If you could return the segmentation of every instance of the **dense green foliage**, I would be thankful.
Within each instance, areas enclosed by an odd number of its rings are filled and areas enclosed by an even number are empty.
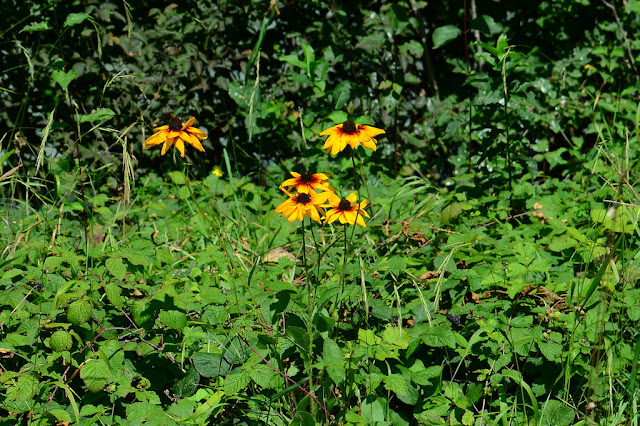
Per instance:
[[[540,425],[637,423],[640,296],[638,196],[640,1],[569,0],[533,2],[469,0],[465,2],[385,1],[185,1],[180,3],[109,1],[3,1],[0,6],[5,22],[0,31],[0,194],[2,201],[0,239],[0,424],[394,424],[530,424]],[[290,171],[326,172],[338,193],[369,200],[367,227],[287,220],[272,211],[288,198],[278,187]],[[173,147],[163,156],[159,147],[142,152],[143,141],[172,117],[197,117],[196,127],[209,133],[202,154],[187,144],[184,160]],[[359,148],[327,156],[319,132],[349,119],[384,129],[375,151]]]

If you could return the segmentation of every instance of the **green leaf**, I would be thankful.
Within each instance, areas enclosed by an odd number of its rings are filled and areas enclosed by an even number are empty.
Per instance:
[[[570,407],[557,400],[548,400],[542,410],[542,414],[539,425],[544,426],[567,426],[574,424],[575,416],[574,410]]]
[[[443,324],[433,327],[426,327],[426,328],[421,336],[422,341],[428,346],[437,347],[442,347],[446,346],[448,347],[455,348],[456,342],[454,334],[447,324]]]
[[[546,342],[538,341],[538,345],[542,354],[543,354],[546,359],[552,362],[561,361],[558,357],[562,352],[563,346],[560,344],[552,342]]]
[[[226,376],[224,383],[224,391],[227,396],[233,396],[248,385],[250,381],[250,377],[248,372],[244,369],[238,368],[230,374]]]
[[[452,25],[445,25],[435,29],[432,36],[433,44],[434,44],[433,48],[437,49],[445,45],[453,40],[459,36],[461,32],[456,26]]]
[[[72,420],[71,414],[66,411],[62,409],[54,409],[49,412],[56,418],[58,422],[69,424],[73,421]]]
[[[408,391],[406,379],[402,375],[396,374],[392,374],[384,377],[383,381],[384,387],[388,390],[392,391],[399,396],[403,396],[407,395],[407,389]]]
[[[101,108],[99,109],[95,109],[90,112],[92,113],[81,115],[79,118],[79,123],[92,122],[100,122],[108,120],[115,115],[114,111],[108,108]]]
[[[406,261],[404,258],[397,256],[393,256],[395,257],[392,257],[387,260],[388,271],[394,274],[398,274],[405,271],[407,267]]]
[[[78,72],[73,68],[66,73],[61,70],[56,70],[52,72],[52,79],[60,85],[62,89],[66,90],[71,81],[72,81],[78,76]]]
[[[418,58],[422,57],[424,50],[423,46],[419,42],[415,40],[410,40],[410,41],[402,44],[399,47],[400,52],[404,54],[410,54]]]
[[[360,38],[358,43],[357,43],[356,47],[372,53],[377,51],[385,45],[386,41],[386,37],[383,32],[376,32],[369,35]]]
[[[89,390],[89,391],[94,393],[103,389],[107,384],[112,375],[108,363],[102,359],[96,358],[98,359],[91,359],[85,362],[80,371],[80,376]]]
[[[108,258],[105,263],[107,269],[111,274],[115,278],[120,281],[123,280],[126,274],[127,270],[126,266],[123,261],[121,257],[114,257],[112,258]]]
[[[326,369],[329,376],[336,384],[341,385],[345,379],[345,360],[342,351],[337,343],[328,337],[324,342],[323,349],[323,361]]]
[[[176,394],[178,396],[183,398],[188,397],[194,394],[196,390],[200,380],[200,375],[195,368],[191,368],[187,374],[175,383],[173,390]]]
[[[193,355],[193,360],[195,368],[202,376],[212,378],[228,374],[231,366],[224,358],[222,354],[216,353],[210,353],[198,352]]]
[[[34,22],[29,24],[22,28],[23,29],[19,32],[28,32],[43,31],[52,29],[51,25],[46,21],[42,21],[37,23]]]
[[[122,309],[124,302],[124,300],[121,294],[122,290],[120,286],[112,283],[111,283],[104,286],[105,293],[109,301],[118,309]]]
[[[275,376],[275,372],[268,366],[263,364],[259,364],[252,367],[249,371],[250,378],[259,386],[263,388],[272,388],[273,386],[272,380]]]
[[[346,112],[342,111],[333,111],[326,117],[330,120],[335,124],[341,124],[348,120],[348,116]]]
[[[405,349],[408,347],[411,337],[407,331],[398,327],[388,327],[383,331],[382,336],[383,340],[396,346],[401,349]]]
[[[50,338],[50,346],[54,351],[59,352],[68,351],[72,347],[73,341],[71,335],[67,331],[61,330],[57,330],[59,331],[54,332]]]
[[[65,21],[64,26],[66,27],[76,25],[81,23],[86,20],[91,18],[92,17],[88,14],[83,12],[79,13],[72,13],[68,15]]]
[[[89,320],[92,316],[93,306],[89,301],[85,300],[77,300],[70,304],[67,310],[67,317],[68,321],[75,325],[79,325],[83,324]]]
[[[504,30],[504,26],[502,24],[495,22],[494,18],[490,16],[486,15],[482,15],[472,21],[471,25],[471,29],[479,31],[485,35],[490,36],[500,33]]]
[[[167,311],[161,311],[158,318],[160,322],[164,325],[169,328],[180,330],[184,328],[187,324],[187,317],[185,313],[179,311],[173,310]]]

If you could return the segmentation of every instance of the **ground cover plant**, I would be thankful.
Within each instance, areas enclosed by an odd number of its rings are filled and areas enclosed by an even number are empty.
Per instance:
[[[0,5],[6,23],[0,29],[0,199],[0,424],[150,424],[530,425],[637,424],[640,301],[638,151],[640,139],[639,78],[640,1],[469,2],[379,1],[187,1],[178,3],[76,0],[30,2],[6,0]]]

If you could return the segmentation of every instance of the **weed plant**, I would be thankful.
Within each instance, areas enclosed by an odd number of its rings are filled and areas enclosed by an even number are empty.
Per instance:
[[[640,137],[638,70],[640,3],[583,0],[530,3],[474,0],[457,2],[188,1],[168,4],[101,1],[3,1],[0,7],[6,22],[0,29],[0,201],[0,424],[297,425],[592,425],[637,424],[640,299],[638,152]]]

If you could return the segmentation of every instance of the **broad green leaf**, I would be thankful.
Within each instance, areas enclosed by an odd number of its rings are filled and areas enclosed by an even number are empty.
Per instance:
[[[179,311],[173,310],[169,310],[167,311],[161,311],[158,317],[159,321],[164,325],[169,328],[180,330],[187,326],[187,317],[185,313]]]
[[[446,346],[448,347],[455,348],[456,342],[454,334],[447,324],[442,324],[434,327],[427,327],[421,337],[423,342],[428,346],[437,347],[442,347]]]
[[[383,378],[384,387],[387,389],[392,391],[398,395],[398,396],[407,394],[407,384],[406,380],[402,375],[398,374],[392,374],[387,376]]]
[[[504,26],[501,24],[496,22],[493,17],[486,15],[482,15],[472,21],[471,26],[471,30],[477,30],[486,35],[489,36],[500,33],[504,30]]]
[[[115,115],[114,111],[108,108],[101,108],[99,109],[95,109],[90,112],[92,113],[81,115],[79,119],[79,123],[92,122],[100,122],[108,120]]]
[[[92,315],[93,307],[91,303],[87,300],[77,300],[72,302],[67,309],[67,320],[75,325],[80,325],[86,322],[90,319]]]
[[[22,28],[23,29],[19,32],[28,32],[43,31],[52,29],[51,25],[46,21],[42,21],[37,23],[34,22],[29,24]]]
[[[107,269],[111,274],[115,278],[120,281],[123,280],[126,274],[127,270],[126,266],[120,257],[111,257],[113,258],[108,258],[105,262]]]
[[[542,409],[542,413],[539,425],[542,426],[568,426],[574,424],[576,418],[573,408],[557,400],[548,400]]]
[[[341,124],[348,120],[348,116],[346,112],[342,111],[333,111],[326,117],[330,120],[335,124]]]
[[[80,371],[80,376],[89,390],[89,391],[94,393],[103,389],[107,384],[112,375],[108,363],[102,359],[96,358],[98,359],[91,359],[85,362]]]
[[[92,17],[88,14],[83,12],[79,13],[72,13],[68,15],[65,21],[64,26],[66,27],[76,25],[81,23],[86,20],[91,18]]]
[[[445,25],[435,29],[432,36],[433,44],[433,48],[437,49],[443,46],[458,37],[461,33],[460,29],[453,25]]]
[[[60,70],[56,70],[52,72],[52,79],[58,83],[62,88],[62,89],[66,90],[71,81],[72,81],[78,76],[78,72],[72,68],[71,70],[65,73],[64,71]]]
[[[407,331],[398,327],[390,327],[385,328],[382,334],[383,340],[400,348],[401,349],[405,349],[408,347],[411,337]]]
[[[230,370],[230,365],[224,358],[222,354],[216,353],[212,353],[196,352],[193,357],[194,366],[202,376],[212,378],[228,374]]]
[[[237,393],[248,385],[250,381],[250,377],[248,372],[245,369],[239,368],[234,370],[231,374],[227,375],[224,381],[224,391],[227,396],[235,396]]]
[[[259,386],[263,388],[273,388],[274,384],[273,378],[276,377],[276,374],[270,367],[264,364],[259,364],[252,367],[249,371],[250,378]],[[277,377],[280,377],[279,374]]]

